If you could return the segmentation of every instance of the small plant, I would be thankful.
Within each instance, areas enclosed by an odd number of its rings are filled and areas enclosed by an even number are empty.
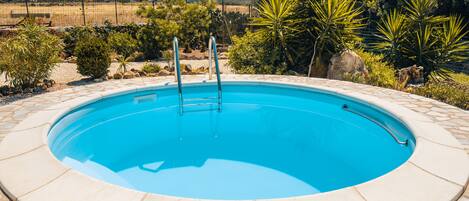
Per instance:
[[[57,37],[48,33],[45,28],[32,24],[25,24],[20,27],[17,35],[0,42],[0,74],[4,73],[14,87],[23,88],[35,87],[43,80],[49,77],[50,74],[53,69],[60,60],[59,54],[60,54],[63,48],[61,40]]]
[[[151,63],[147,63],[143,66],[142,70],[143,72],[148,73],[159,73],[161,70],[162,69],[160,65]]]
[[[127,72],[127,68],[128,60],[137,49],[137,41],[130,36],[129,34],[123,33],[114,33],[109,36],[108,41],[111,47],[119,56],[118,60],[120,64],[119,66],[119,70],[123,70],[123,72]]]
[[[354,51],[363,59],[366,66],[368,70],[368,74],[366,76],[358,75],[347,75],[343,77],[347,80],[359,83],[367,84],[375,86],[383,87],[387,88],[400,89],[402,88],[397,80],[395,75],[396,73],[394,67],[388,63],[384,61],[383,55],[378,55],[360,50]]]
[[[428,82],[425,86],[421,87],[413,88],[411,92],[419,95],[438,100],[464,109],[469,110],[469,86],[457,83],[453,81],[437,81],[433,80]]]
[[[108,71],[111,61],[110,57],[111,49],[107,43],[103,40],[93,36],[89,36],[79,41],[75,49],[75,54],[77,57],[77,61],[78,71],[81,75],[88,76],[92,78],[101,78],[107,75]]]

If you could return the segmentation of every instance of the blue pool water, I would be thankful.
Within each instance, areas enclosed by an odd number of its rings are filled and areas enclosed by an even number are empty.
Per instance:
[[[75,109],[56,122],[49,134],[49,146],[57,158],[67,165],[90,176],[118,185],[141,191],[174,196],[207,199],[256,199],[279,198],[312,194],[334,190],[358,184],[380,176],[394,169],[407,160],[413,151],[415,143],[413,136],[403,124],[387,113],[359,101],[330,94],[322,91],[285,85],[236,82],[223,84],[223,103],[221,113],[211,106],[200,106],[186,107],[183,115],[178,115],[178,99],[176,87],[172,86],[107,98]],[[185,85],[183,89],[186,98],[216,96],[216,86],[209,84]],[[342,109],[343,104],[372,118],[396,133],[400,140],[409,139],[408,146],[400,145],[381,127],[367,119]]]

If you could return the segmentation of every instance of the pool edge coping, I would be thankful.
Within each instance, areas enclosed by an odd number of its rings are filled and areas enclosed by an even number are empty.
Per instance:
[[[423,115],[399,105],[372,96],[331,87],[320,86],[304,82],[305,78],[300,77],[294,82],[284,79],[292,76],[271,76],[265,75],[255,79],[250,78],[246,80],[244,75],[232,75],[224,77],[224,81],[253,82],[292,85],[316,89],[356,99],[367,102],[392,114],[406,124],[416,139],[416,146],[411,158],[400,166],[386,174],[361,184],[333,191],[305,196],[281,199],[267,199],[271,200],[295,200],[302,199],[309,200],[316,199],[336,200],[334,197],[361,198],[361,200],[376,200],[377,196],[385,197],[390,200],[394,199],[392,193],[403,195],[410,200],[414,200],[412,194],[422,194],[417,190],[439,189],[433,191],[431,197],[452,200],[458,199],[466,187],[469,175],[469,161],[466,153],[459,142],[445,129],[437,125],[431,120]],[[18,169],[30,173],[38,170],[31,169],[34,163],[29,160],[45,161],[49,161],[50,168],[56,172],[50,171],[49,175],[40,182],[36,181],[30,181],[23,176],[5,179],[0,176],[0,186],[10,198],[22,200],[38,200],[33,196],[53,190],[54,184],[62,182],[72,182],[64,179],[74,176],[83,180],[81,185],[85,187],[90,184],[122,194],[134,194],[140,200],[150,200],[155,198],[159,200],[195,200],[154,194],[142,192],[107,183],[85,175],[64,165],[54,157],[47,145],[47,132],[42,134],[41,145],[22,153],[6,158],[0,156],[0,171],[15,169],[4,162],[11,160],[15,166],[25,166]],[[169,82],[162,82],[155,84],[136,86],[98,92],[82,97],[54,105],[31,115],[13,128],[6,138],[11,137],[0,144],[0,148],[8,146],[22,146],[10,144],[15,142],[15,135],[33,135],[27,132],[42,126],[49,127],[62,116],[72,110],[81,106],[104,98],[165,86]],[[421,185],[415,185],[395,184],[403,174],[407,176],[401,181],[411,180]],[[442,152],[435,156],[431,151],[436,148]],[[18,182],[24,182],[29,185],[18,187]],[[15,188],[30,188],[22,191]],[[192,81],[187,83],[200,83],[200,81]],[[46,151],[40,150],[46,145]],[[10,184],[16,185],[13,189]],[[46,153],[36,153],[41,151]]]

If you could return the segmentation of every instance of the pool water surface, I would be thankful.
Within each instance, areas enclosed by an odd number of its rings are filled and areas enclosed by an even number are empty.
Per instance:
[[[359,184],[383,175],[406,162],[414,150],[415,139],[405,125],[390,114],[366,103],[332,93],[314,89],[287,85],[249,82],[225,82],[223,86],[222,110],[218,112],[216,104],[209,106],[186,106],[183,115],[179,114],[178,95],[174,85],[109,97],[75,109],[58,120],[49,132],[49,146],[55,156],[66,165],[92,177],[114,184],[141,191],[173,196],[203,199],[222,199],[226,200],[284,198],[325,192]],[[216,85],[210,84],[184,85],[184,98],[216,96]],[[380,123],[402,140],[409,140],[407,145],[398,144],[385,129],[376,123]],[[375,122],[343,109],[343,104],[372,118]]]

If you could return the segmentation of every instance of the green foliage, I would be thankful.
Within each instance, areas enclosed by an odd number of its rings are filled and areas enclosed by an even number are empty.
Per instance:
[[[128,34],[126,33],[114,33],[109,36],[108,41],[108,42],[113,50],[119,55],[125,58],[128,58],[136,51],[137,47],[137,41]]]
[[[463,109],[469,110],[469,86],[458,83],[451,81],[430,81],[423,87],[414,88],[412,91],[413,93],[444,102],[449,104],[454,105]]]
[[[161,50],[157,40],[156,37],[158,34],[158,30],[156,25],[152,24],[148,24],[148,25],[143,27],[138,31],[137,36],[138,43],[140,51],[143,52],[145,58],[148,59],[152,59],[157,58],[161,55]]]
[[[32,24],[24,24],[18,29],[18,34],[10,38],[8,38],[0,42],[0,74],[5,73],[11,84],[15,87],[21,88],[34,87],[42,80],[48,78],[56,63],[60,61],[59,55],[63,48],[62,41],[57,37],[48,33],[45,28]]]
[[[129,34],[123,33],[114,33],[110,35],[108,39],[108,43],[109,43],[111,48],[119,55],[118,60],[120,64],[119,69],[123,70],[125,73],[127,69],[128,60],[137,49],[137,41],[130,36]]]
[[[101,78],[107,75],[108,71],[111,61],[110,57],[111,49],[109,45],[103,40],[94,36],[91,36],[84,38],[78,42],[75,50],[75,54],[77,57],[77,61],[78,71],[81,75],[88,76],[92,78]]]
[[[208,8],[199,4],[187,4],[182,12],[181,16],[182,24],[180,36],[186,51],[190,51],[190,49],[205,49],[207,45],[205,41],[208,41],[208,30],[211,23],[211,19]]]
[[[161,67],[160,65],[151,63],[145,63],[145,64],[142,69],[145,73],[156,73],[160,72],[162,68]]]
[[[123,25],[113,25],[109,22],[105,22],[105,26],[97,26],[89,27],[91,26],[83,27],[74,27],[66,28],[64,33],[62,37],[65,45],[64,51],[68,56],[72,56],[77,42],[79,41],[81,37],[86,37],[92,35],[98,37],[102,39],[107,40],[109,36],[114,33],[124,33],[129,34],[132,38],[136,38],[137,33],[144,25],[129,24]]]
[[[293,17],[295,7],[296,3],[296,0],[261,0],[259,4],[259,8],[257,10],[259,13],[259,17],[252,19],[251,25],[261,28],[257,31],[261,34],[266,36],[266,38],[271,44],[272,49],[279,52],[274,56],[281,56],[280,60],[283,61],[293,62],[293,60],[289,50],[288,40],[294,37],[298,31],[296,26],[299,21]]]
[[[95,30],[89,27],[74,27],[65,30],[65,35],[64,33],[63,40],[65,45],[64,50],[68,57],[69,56],[73,55],[77,42],[81,40],[83,38],[88,37],[91,35],[95,35]]]
[[[376,46],[376,49],[384,53],[388,61],[393,63],[398,67],[404,67],[416,64],[424,67],[424,74],[426,81],[433,75],[438,75],[438,77],[448,77],[441,69],[450,63],[463,61],[468,58],[469,42],[462,40],[467,34],[465,30],[465,25],[462,18],[454,16],[447,17],[432,15],[438,4],[436,0],[410,0],[405,2],[404,13],[394,11],[387,15],[382,19],[378,29],[380,41]]]
[[[286,65],[274,65],[274,63],[280,63],[272,60],[274,54],[266,41],[265,36],[259,33],[247,32],[244,36],[240,37],[234,36],[233,39],[233,44],[230,48],[228,52],[229,62],[230,67],[234,69],[238,73],[266,74],[283,74],[286,70]]]
[[[229,43],[231,42],[231,36],[240,36],[244,35],[248,24],[249,19],[249,15],[244,13],[236,12],[226,12],[223,16],[221,10],[217,9],[215,10],[210,10],[210,14],[212,17],[212,22],[210,26],[210,32],[216,37],[218,41],[225,41]]]
[[[321,77],[325,76],[327,72],[326,64],[332,55],[341,51],[347,48],[353,48],[349,45],[357,41],[362,41],[358,34],[359,30],[364,27],[363,18],[361,18],[362,11],[356,4],[356,0],[310,0],[310,7],[313,14],[312,18],[313,26],[309,28],[315,38],[313,47],[314,49],[309,68],[309,75],[321,76]]]
[[[148,26],[137,35],[142,44],[146,44],[150,46],[158,48],[156,52],[150,52],[149,56],[161,56],[161,52],[171,47],[171,42],[173,37],[176,36],[180,38],[181,44],[185,49],[187,51],[197,48],[204,48],[208,37],[208,30],[211,22],[210,11],[212,4],[204,3],[205,2],[200,3],[188,4],[180,0],[165,0],[160,2],[156,8],[149,6],[142,6],[138,9],[137,14],[142,17],[147,19]],[[145,47],[143,48],[143,52],[149,52],[149,48]]]
[[[378,43],[374,44],[376,49],[381,50],[385,50],[383,52],[388,61],[392,61],[394,62],[401,61],[405,58],[403,58],[404,45],[408,31],[408,27],[406,19],[406,16],[397,10],[392,10],[390,13],[381,19],[381,23],[379,24],[377,30],[381,34],[377,36],[382,40]]]
[[[345,76],[345,79],[350,81],[382,87],[389,88],[400,89],[399,84],[395,76],[396,73],[394,67],[388,63],[384,61],[383,55],[377,55],[372,53],[366,52],[360,50],[356,50],[356,53],[363,59],[366,66],[368,70],[368,75],[364,76],[358,75],[349,75]]]

